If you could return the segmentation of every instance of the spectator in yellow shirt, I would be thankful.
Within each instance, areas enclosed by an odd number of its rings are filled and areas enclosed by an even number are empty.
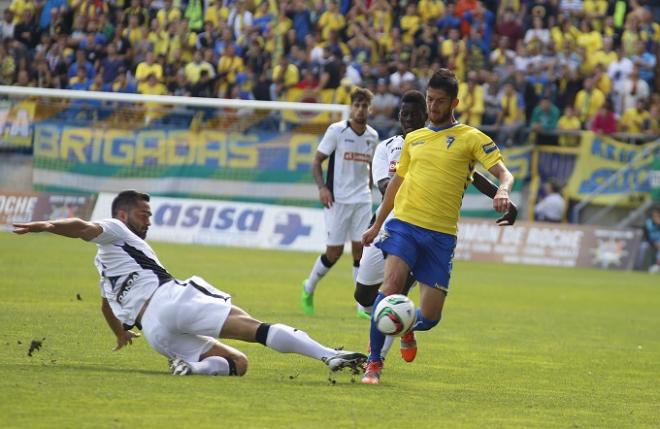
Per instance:
[[[609,94],[612,90],[612,84],[611,80],[609,76],[605,71],[605,66],[599,63],[595,67],[593,74],[593,78],[595,83],[595,87],[600,90],[604,94]]]
[[[150,73],[146,79],[146,81],[138,85],[138,92],[142,94],[149,95],[167,95],[168,93],[166,88],[163,84],[159,82],[157,75],[154,73]],[[149,102],[148,104],[150,107],[151,105]]]
[[[589,59],[594,65],[599,64],[603,64],[606,70],[610,64],[618,60],[618,55],[613,49],[613,41],[611,37],[605,37],[603,40],[603,49],[595,52],[593,54]]]
[[[409,3],[406,7],[406,11],[404,16],[400,20],[400,26],[402,34],[402,42],[407,45],[412,45],[414,38],[415,34],[420,27],[421,23],[421,18],[417,14],[417,9],[415,3]]]
[[[160,23],[163,28],[167,27],[169,23],[175,22],[181,20],[181,13],[180,9],[172,5],[172,0],[164,0],[164,7],[157,12],[156,18]]]
[[[571,106],[565,106],[564,113],[559,119],[557,125],[557,129],[563,131],[574,131],[576,132],[581,130],[581,121],[575,114],[575,109]],[[579,145],[580,139],[580,135],[562,134],[561,133],[558,141],[560,146],[575,146]]]
[[[328,40],[331,31],[336,30],[338,31],[344,28],[345,24],[345,20],[343,16],[338,12],[338,6],[336,1],[333,0],[328,2],[328,6],[327,10],[323,13],[319,19],[318,24],[321,31],[322,36],[322,40]]]
[[[584,80],[584,88],[577,93],[574,105],[578,116],[584,125],[588,119],[594,117],[605,101],[605,95],[599,89],[595,88],[593,78],[588,78]]]
[[[591,23],[587,19],[583,19],[580,24],[580,32],[577,38],[577,45],[584,47],[588,56],[599,50],[603,48],[603,39],[601,33],[593,29]]]
[[[186,79],[190,84],[196,84],[200,78],[200,74],[202,70],[206,70],[208,74],[211,79],[215,78],[215,71],[213,67],[209,62],[203,61],[202,52],[201,50],[196,50],[193,55],[193,61],[190,62],[185,66],[184,71]]]
[[[428,23],[435,24],[436,20],[440,19],[444,15],[445,11],[445,7],[443,1],[437,0],[420,0],[418,6],[418,12],[421,18],[423,23]]]
[[[467,82],[464,81],[459,84],[458,96],[459,102],[455,110],[459,115],[459,120],[463,123],[475,127],[481,125],[484,111],[484,94],[482,86],[477,82],[477,72],[471,69],[467,76]]]
[[[8,9],[12,12],[14,17],[13,22],[14,25],[19,24],[23,22],[24,12],[25,10],[29,10],[34,11],[36,6],[32,0],[13,0],[10,5]]]
[[[235,46],[232,44],[228,44],[225,48],[223,55],[220,58],[218,64],[218,79],[219,77],[218,94],[220,97],[224,97],[228,96],[228,91],[236,82],[236,77],[237,73],[244,72],[245,67],[242,58],[235,53]]]
[[[389,35],[392,30],[392,9],[390,4],[385,0],[375,0],[371,5],[369,9],[370,21],[370,27],[375,31],[377,36],[385,35]]]
[[[500,127],[500,131],[498,135],[498,141],[507,146],[515,145],[519,142],[519,135],[524,125],[524,117],[525,107],[522,95],[516,91],[512,83],[506,83],[503,91],[500,97],[500,102],[501,110],[498,116],[497,123]]]
[[[649,112],[646,108],[646,103],[643,99],[638,99],[635,107],[627,109],[622,116],[619,123],[622,130],[624,132],[635,134],[643,133],[652,130],[651,117]]]
[[[153,20],[151,23],[151,30],[149,33],[148,38],[149,42],[153,45],[153,51],[155,55],[166,55],[168,50],[170,38],[168,32],[160,24],[160,20]]]
[[[298,67],[294,64],[290,63],[288,57],[284,55],[282,55],[277,65],[273,68],[272,79],[271,96],[272,100],[286,99],[286,92],[291,88],[297,85],[300,79],[300,73]]]
[[[128,23],[128,28],[123,29],[123,36],[130,42],[131,46],[137,46],[142,39],[143,32],[143,28],[139,26],[139,17],[136,15],[130,15]]]
[[[217,28],[221,25],[227,23],[229,15],[229,8],[225,6],[225,0],[215,0],[215,3],[209,6],[206,10],[204,17],[204,21],[207,22],[208,21],[212,23],[214,28]]]
[[[154,52],[148,51],[145,57],[145,61],[138,64],[135,75],[136,78],[139,83],[142,83],[146,81],[150,75],[154,75],[158,81],[161,81],[163,77],[163,70],[161,65],[155,62],[155,57]]]

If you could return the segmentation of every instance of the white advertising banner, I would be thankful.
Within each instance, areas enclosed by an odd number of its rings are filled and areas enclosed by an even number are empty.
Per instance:
[[[272,249],[306,251],[323,251],[325,247],[325,224],[322,210],[318,209],[212,200],[186,199],[163,197],[152,197],[150,202],[152,213],[151,226],[148,233],[148,240],[184,243],[191,243]],[[100,193],[91,219],[111,218],[111,203],[116,194],[112,193]]]

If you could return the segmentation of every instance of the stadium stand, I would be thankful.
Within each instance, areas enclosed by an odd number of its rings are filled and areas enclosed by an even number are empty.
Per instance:
[[[609,133],[625,133],[623,140],[644,141],[660,133],[659,117],[660,107],[658,56],[660,45],[660,6],[652,0],[570,0],[449,1],[429,0],[392,2],[384,0],[341,1],[273,0],[11,0],[0,21],[0,84],[72,89],[266,100],[314,100],[345,103],[350,85],[366,86],[379,96],[380,107],[373,113],[381,134],[390,134],[396,126],[396,106],[401,93],[410,88],[423,89],[428,78],[437,67],[451,67],[462,81],[460,120],[496,133],[502,144],[518,145],[530,139],[538,143],[571,145],[571,137],[552,135],[555,130],[589,129]]]

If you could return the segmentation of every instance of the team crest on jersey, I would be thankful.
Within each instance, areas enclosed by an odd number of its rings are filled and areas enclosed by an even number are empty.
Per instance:
[[[448,150],[453,143],[454,143],[455,139],[456,138],[452,136],[448,136],[447,139],[447,148]]]
[[[398,162],[394,160],[393,160],[389,162],[389,173],[395,173],[398,165]]]
[[[482,146],[483,151],[487,154],[489,154],[498,149],[495,143],[491,141],[491,142],[488,143]]]

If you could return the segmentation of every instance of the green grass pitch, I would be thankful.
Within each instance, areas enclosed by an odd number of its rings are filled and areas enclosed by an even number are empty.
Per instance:
[[[169,427],[300,428],[406,427],[411,428],[657,428],[660,415],[660,277],[637,273],[457,262],[442,323],[432,331],[418,334],[419,352],[416,362],[406,365],[393,347],[379,387],[351,383],[350,374],[338,374],[335,384],[328,382],[328,371],[320,362],[294,355],[277,353],[258,345],[230,342],[247,354],[251,364],[246,377],[172,377],[167,371],[166,360],[150,349],[142,337],[126,349],[113,353],[114,338],[101,316],[97,274],[92,264],[95,245],[45,234],[21,237],[0,233],[0,428],[165,428]],[[197,274],[233,296],[235,303],[262,321],[286,323],[304,330],[324,344],[365,351],[368,341],[368,323],[355,317],[349,257],[344,257],[322,282],[317,293],[317,316],[305,318],[298,305],[300,283],[310,269],[316,255],[309,254],[154,243],[161,261],[178,279]],[[42,349],[27,356],[31,340],[45,338]]]

